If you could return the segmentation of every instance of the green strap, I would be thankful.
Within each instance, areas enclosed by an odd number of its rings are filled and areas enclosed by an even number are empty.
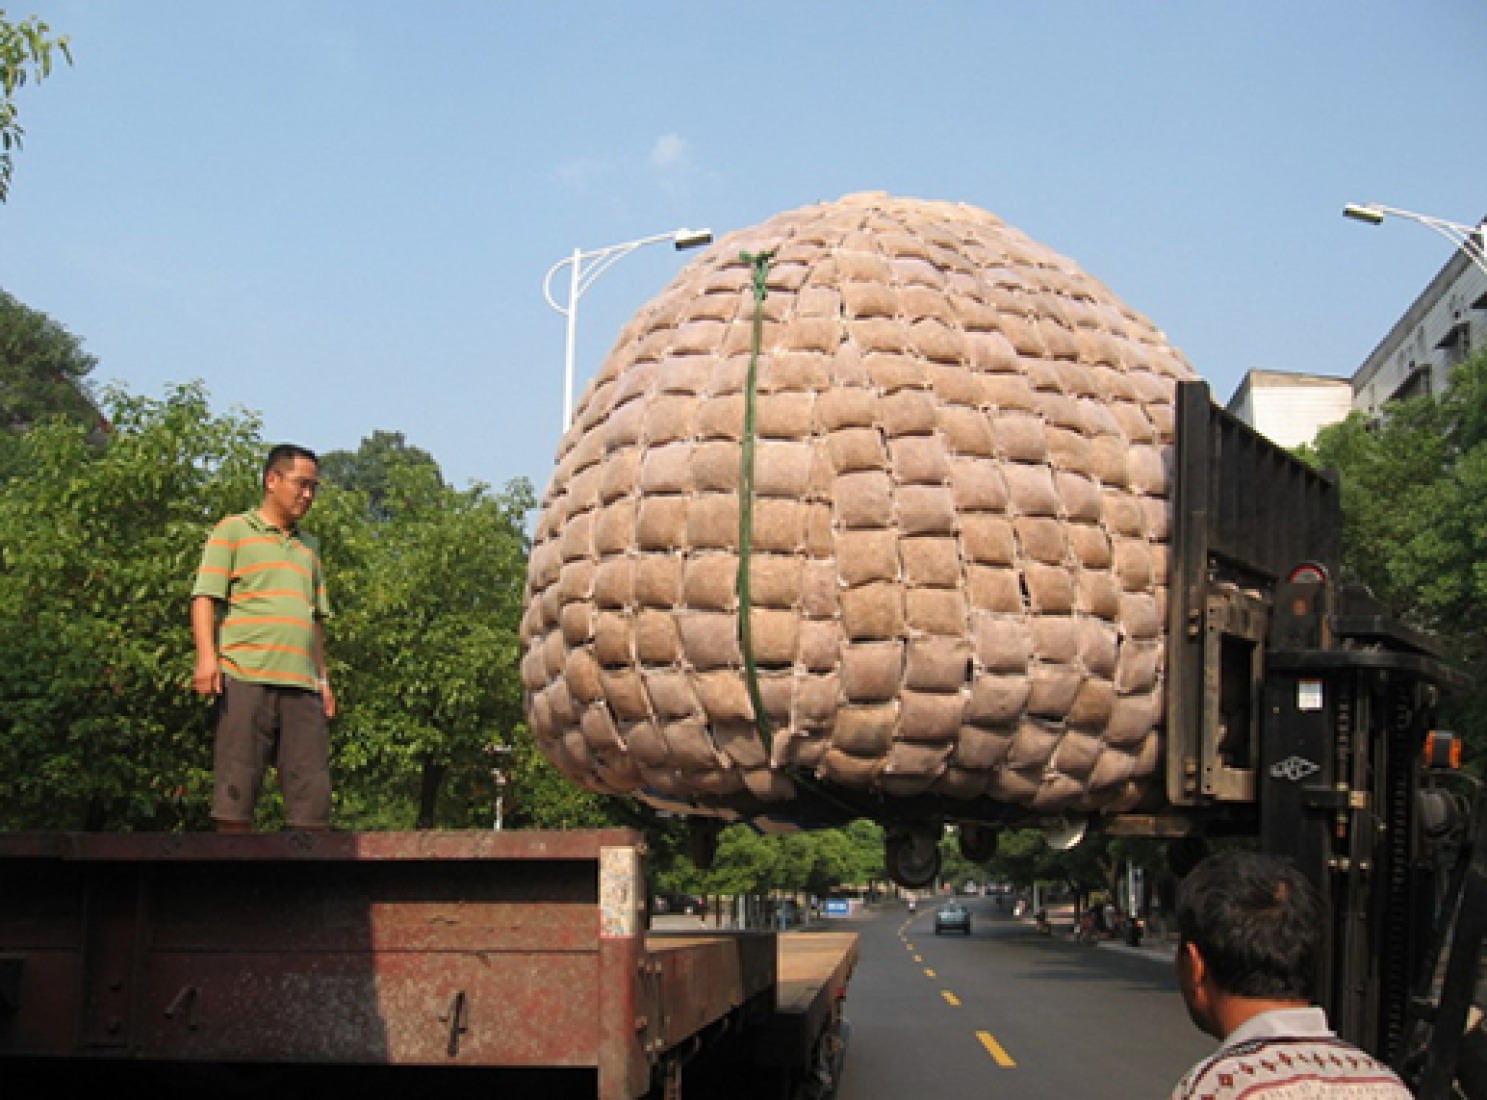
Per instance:
[[[773,728],[764,707],[753,653],[751,619],[750,569],[754,500],[755,434],[757,371],[761,349],[768,271],[775,252],[768,251],[757,254],[742,253],[740,258],[754,268],[752,286],[755,305],[751,355],[746,381],[744,431],[741,448],[739,536],[739,562],[736,585],[739,601],[739,637],[747,686],[757,729],[766,748],[772,750]]]
[[[758,254],[742,253],[738,257],[754,269],[754,342],[748,363],[748,376],[743,387],[743,442],[739,456],[739,649],[743,654],[743,677],[748,684],[749,703],[754,707],[754,725],[770,756],[775,748],[775,726],[764,712],[764,698],[758,689],[758,668],[754,663],[754,634],[750,613],[748,567],[754,540],[754,398],[758,390],[758,355],[764,340],[764,299],[769,296],[769,265],[775,257],[773,251]],[[858,817],[858,811],[796,767],[787,767],[787,773],[794,781],[845,812],[849,819]]]
[[[768,251],[759,254],[741,253],[741,260],[753,267],[753,292],[755,303],[751,357],[746,380],[744,432],[741,449],[739,542],[739,565],[736,586],[740,602],[739,635],[748,691],[755,716],[756,727],[765,746],[772,753],[774,729],[764,708],[752,646],[749,568],[751,553],[754,488],[755,414],[758,362],[761,350],[768,269],[776,253]],[[790,767],[785,770],[792,780],[844,811],[851,819],[859,816],[858,811],[797,768]]]

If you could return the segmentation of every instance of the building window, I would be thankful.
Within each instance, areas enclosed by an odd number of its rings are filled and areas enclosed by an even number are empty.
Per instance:
[[[1387,399],[1387,402],[1406,400],[1410,398],[1428,396],[1432,391],[1430,365],[1412,362],[1408,371],[1400,383]]]
[[[1448,370],[1458,365],[1468,357],[1470,349],[1470,326],[1465,320],[1458,320],[1446,332],[1436,346],[1444,353],[1445,366]]]

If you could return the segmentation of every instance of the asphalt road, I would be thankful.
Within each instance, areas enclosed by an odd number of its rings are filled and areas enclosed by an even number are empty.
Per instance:
[[[1182,1072],[1216,1045],[1189,1023],[1168,959],[1155,952],[1077,943],[1066,936],[1042,937],[1029,925],[993,910],[992,899],[965,899],[973,911],[972,935],[933,933],[933,907],[924,903],[912,917],[902,905],[889,905],[841,924],[860,934],[860,960],[849,989],[846,1008],[851,1034],[838,1100],[1020,1100],[1120,1100],[1167,1097]]]

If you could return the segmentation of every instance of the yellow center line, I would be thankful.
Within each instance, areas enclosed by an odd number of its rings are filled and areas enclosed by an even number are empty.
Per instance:
[[[979,1040],[999,1065],[1004,1068],[1016,1068],[1015,1062],[989,1032],[979,1030],[976,1034]]]
[[[917,964],[923,964],[923,959],[921,955],[915,954],[913,957],[913,961]]]
[[[930,978],[934,978],[938,976],[933,969],[926,967],[924,971],[925,975]]]
[[[961,1003],[956,995],[952,992],[948,990],[941,990],[942,996],[948,1004],[954,1007],[959,1007]]]

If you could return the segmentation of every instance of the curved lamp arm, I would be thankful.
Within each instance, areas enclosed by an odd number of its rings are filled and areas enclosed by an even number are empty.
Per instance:
[[[576,338],[576,319],[579,300],[597,278],[621,259],[643,246],[669,241],[679,250],[698,247],[712,242],[712,232],[706,229],[695,230],[683,228],[589,251],[577,249],[570,255],[556,262],[547,272],[543,282],[543,292],[549,306],[566,318],[566,344],[562,432],[566,432],[572,421]],[[566,265],[569,269],[569,282],[566,306],[555,299],[552,286],[555,275]]]
[[[1403,218],[1426,226],[1446,238],[1487,276],[1487,246],[1483,240],[1487,233],[1487,222],[1473,227],[1434,217],[1374,203],[1360,204],[1348,203],[1343,208],[1343,216],[1378,226],[1387,216]]]

